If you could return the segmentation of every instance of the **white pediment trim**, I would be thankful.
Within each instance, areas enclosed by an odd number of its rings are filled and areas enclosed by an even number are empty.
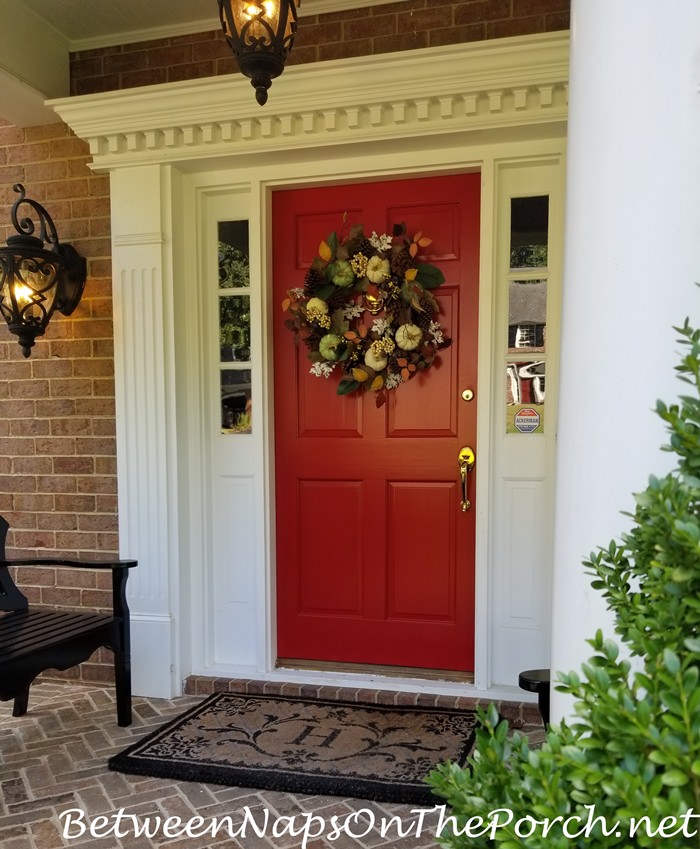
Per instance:
[[[285,152],[329,145],[397,140],[416,136],[523,128],[566,121],[568,76],[568,34],[558,32],[289,67],[273,84],[267,106],[258,106],[248,80],[237,74],[49,101],[50,105],[75,134],[89,143],[94,167],[99,170],[159,162],[177,162],[254,154],[260,150]]]

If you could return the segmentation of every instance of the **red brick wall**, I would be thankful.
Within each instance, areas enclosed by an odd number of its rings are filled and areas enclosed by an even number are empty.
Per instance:
[[[57,314],[27,361],[2,321],[0,327],[0,511],[10,522],[9,555],[114,556],[118,550],[117,530],[109,198],[109,179],[89,171],[87,146],[61,124],[21,129],[0,123],[0,242],[9,234],[9,211],[14,198],[12,183],[23,182],[29,196],[45,205],[55,221],[61,241],[71,242],[88,260],[88,281],[82,302],[70,319]],[[322,16],[303,16],[289,63],[304,63],[568,28],[569,0],[411,0],[404,2]],[[82,94],[231,73],[236,65],[219,31],[77,53],[71,57],[71,93]],[[22,569],[17,577],[32,603],[100,608],[110,606],[109,576],[68,570]],[[107,652],[66,675],[104,681],[112,676]]]
[[[570,0],[415,0],[324,15],[303,15],[288,64],[304,64],[318,61],[377,54],[504,37],[568,29]],[[232,73],[237,67],[221,32],[215,31],[188,36],[80,52],[71,56],[71,85],[73,94],[83,94]]]
[[[109,178],[89,171],[87,148],[63,123],[20,129],[0,122],[0,243],[15,230],[10,223],[10,209],[17,196],[11,185],[23,182],[28,196],[42,203],[55,221],[60,241],[72,243],[88,261],[88,279],[81,303],[69,319],[55,312],[44,337],[38,339],[29,359],[25,359],[15,338],[0,320],[0,512],[11,525],[7,548],[10,555],[106,557],[117,554],[117,521],[109,198]],[[17,576],[31,603],[63,606],[110,607],[110,576],[62,569],[22,569]],[[110,670],[98,656],[81,668],[82,675],[91,680],[108,678]]]

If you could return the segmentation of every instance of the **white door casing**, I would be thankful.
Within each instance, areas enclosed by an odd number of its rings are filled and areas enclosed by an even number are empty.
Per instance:
[[[156,696],[177,695],[187,673],[290,679],[289,670],[274,670],[273,470],[270,439],[273,410],[266,404],[250,436],[223,437],[246,442],[227,459],[218,454],[211,384],[201,380],[212,364],[212,311],[203,287],[212,274],[213,223],[246,210],[250,223],[254,398],[271,399],[270,315],[279,306],[270,302],[270,193],[275,187],[471,170],[482,173],[479,376],[480,414],[477,452],[482,468],[477,490],[477,638],[475,691],[509,695],[517,667],[547,665],[553,446],[548,444],[514,459],[512,445],[502,439],[503,399],[503,206],[509,193],[551,194],[553,264],[559,263],[569,39],[561,33],[288,68],[264,110],[257,107],[243,78],[217,78],[54,101],[52,105],[78,136],[89,141],[95,169],[111,172],[121,554],[141,561],[131,580],[135,692]],[[538,587],[529,611],[516,622],[503,591],[514,579],[512,554],[501,544],[506,535],[503,479],[526,482],[546,542],[526,556],[529,572]],[[247,553],[232,566],[222,554],[221,523]],[[220,499],[237,502],[243,515],[216,518]],[[548,364],[547,416],[554,427],[556,403]],[[556,335],[557,301],[551,298],[548,331]],[[386,686],[423,686],[422,682],[394,681]]]

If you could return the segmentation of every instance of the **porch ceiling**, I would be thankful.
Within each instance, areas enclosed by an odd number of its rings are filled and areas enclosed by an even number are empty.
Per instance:
[[[121,0],[117,3],[91,0],[0,0],[0,14],[7,23],[0,34],[0,84],[3,94],[0,104],[0,118],[18,126],[49,123],[55,120],[55,115],[44,107],[44,100],[69,95],[69,54],[79,51],[208,31],[219,27],[217,0]],[[373,5],[382,5],[393,0],[304,0],[299,9],[301,17]],[[27,63],[26,56],[32,56],[32,63]]]

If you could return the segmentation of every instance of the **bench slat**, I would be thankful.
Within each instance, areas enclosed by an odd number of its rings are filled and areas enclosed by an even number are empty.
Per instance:
[[[11,613],[0,617],[0,652],[3,660],[9,660],[50,647],[110,625],[113,621],[113,617],[106,615],[37,610],[25,612]]]

